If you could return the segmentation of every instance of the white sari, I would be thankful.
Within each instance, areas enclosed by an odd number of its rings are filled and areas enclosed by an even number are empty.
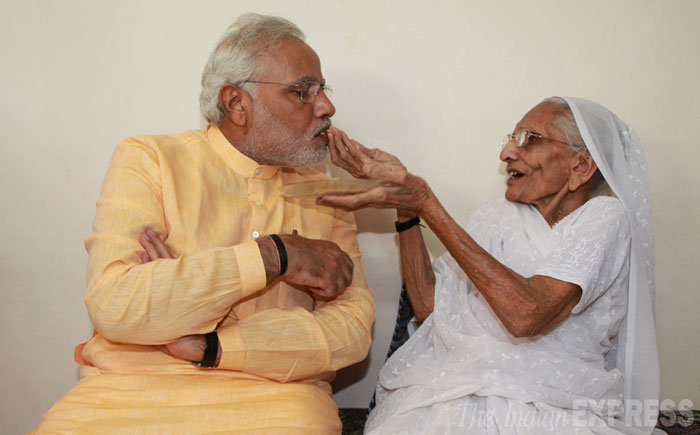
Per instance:
[[[630,342],[627,330],[635,331],[653,329],[653,316],[640,318],[638,303],[641,294],[648,302],[653,288],[653,256],[640,264],[638,216],[650,216],[648,209],[631,213],[623,195],[615,192],[618,198],[594,197],[551,228],[534,207],[502,200],[485,207],[473,215],[466,228],[468,233],[496,259],[523,276],[542,275],[577,284],[582,288],[582,297],[568,318],[546,335],[528,338],[515,338],[507,332],[488,304],[449,253],[435,261],[435,304],[433,313],[402,347],[398,349],[381,370],[377,390],[377,406],[370,415],[365,428],[366,434],[435,433],[531,434],[650,433],[656,418],[656,412],[647,413],[646,421],[630,419],[628,409],[633,400],[658,399],[658,370],[654,337],[636,335],[635,341],[644,340],[643,345]],[[646,361],[644,382],[630,387],[630,381],[640,376],[633,363],[641,357],[654,360]],[[588,148],[595,147],[590,131],[583,127],[580,110],[573,112]],[[610,112],[594,103],[583,100],[566,99],[569,104],[587,105],[607,116]],[[614,177],[599,163],[606,181]],[[648,271],[643,265],[651,264],[651,278],[639,273]],[[651,227],[649,222],[646,242],[651,243]],[[642,391],[648,396],[629,394]],[[633,316],[626,315],[629,306]]]
[[[376,406],[366,426],[367,433],[534,433],[561,433],[574,428],[574,400],[617,403],[617,409],[602,408],[600,416],[619,415],[624,380],[619,370],[606,371],[604,357],[624,315],[629,264],[630,234],[629,224],[619,201],[613,198],[601,197],[589,201],[551,229],[535,207],[500,200],[478,211],[471,219],[466,229],[484,249],[508,267],[525,276],[544,275],[581,285],[583,295],[573,314],[547,335],[530,338],[515,338],[507,332],[482,296],[448,252],[434,263],[436,279],[434,312],[402,347],[398,349],[381,371]]]

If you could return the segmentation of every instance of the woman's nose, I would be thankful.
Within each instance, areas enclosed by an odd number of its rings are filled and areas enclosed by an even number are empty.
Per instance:
[[[514,138],[511,138],[503,147],[500,153],[499,157],[501,161],[513,160],[517,159],[519,150],[517,146]]]

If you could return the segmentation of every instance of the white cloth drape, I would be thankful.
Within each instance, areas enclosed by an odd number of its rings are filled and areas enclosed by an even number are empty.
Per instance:
[[[612,191],[623,204],[632,224],[632,245],[628,307],[628,315],[619,332],[616,366],[623,371],[625,381],[623,414],[621,419],[624,424],[649,433],[656,422],[657,412],[643,412],[640,419],[638,410],[648,404],[653,408],[659,394],[659,369],[654,320],[655,290],[653,233],[647,166],[641,142],[635,132],[612,112],[596,103],[579,98],[565,97],[564,99],[571,109],[585,144],[591,154]]]

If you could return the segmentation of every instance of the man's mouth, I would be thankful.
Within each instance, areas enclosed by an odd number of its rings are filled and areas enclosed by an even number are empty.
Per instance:
[[[316,132],[313,137],[315,138],[321,136],[326,135],[332,126],[333,125],[329,122],[328,124],[325,124],[320,127]]]

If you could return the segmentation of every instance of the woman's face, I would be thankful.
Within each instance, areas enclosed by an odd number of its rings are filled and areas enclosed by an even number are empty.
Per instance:
[[[513,201],[535,205],[541,212],[545,209],[557,194],[568,188],[568,184],[572,169],[572,159],[577,155],[566,142],[564,135],[553,125],[556,118],[551,105],[547,103],[541,103],[530,110],[515,127],[513,134],[523,128],[535,133],[539,133],[543,138],[539,140],[533,139],[533,143],[527,143],[519,148],[513,139],[504,147],[500,155],[501,160],[506,163],[507,181],[506,200]]]

